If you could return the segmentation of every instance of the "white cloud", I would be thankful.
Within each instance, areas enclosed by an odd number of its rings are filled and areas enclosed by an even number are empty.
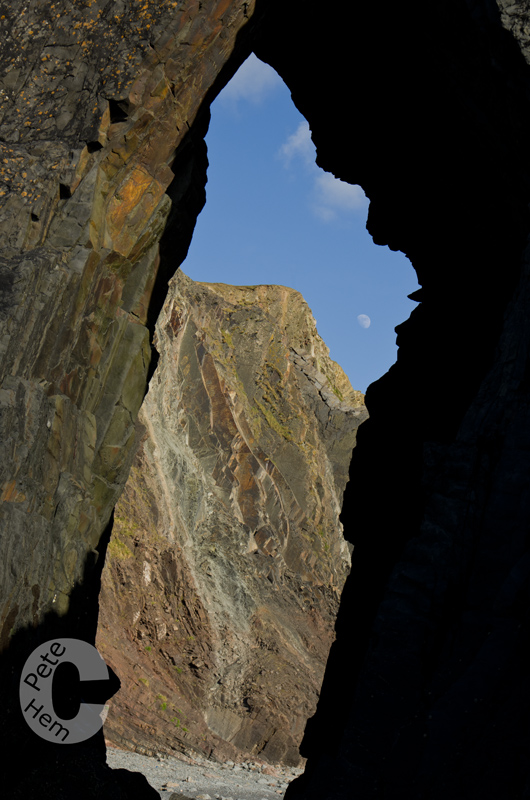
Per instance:
[[[371,321],[370,317],[364,314],[361,314],[357,316],[357,320],[360,326],[366,329],[370,327],[371,323]]]
[[[361,187],[357,185],[352,185],[339,180],[330,173],[324,172],[320,172],[315,182],[316,188],[323,206],[328,209],[349,210],[355,210],[367,208],[367,199]]]
[[[326,222],[336,219],[339,215],[366,210],[369,202],[360,186],[348,184],[336,178],[330,173],[324,172],[315,164],[316,154],[315,146],[312,141],[308,123],[304,120],[299,125],[297,129],[280,148],[279,154],[284,161],[286,167],[291,167],[294,159],[299,158],[303,161],[306,169],[313,178],[313,197],[312,210],[317,217]]]
[[[296,131],[287,140],[281,147],[279,152],[287,167],[290,165],[293,158],[300,157],[309,166],[315,165],[316,152],[315,147],[312,141],[308,123],[304,120],[299,125]]]
[[[260,104],[264,97],[282,83],[281,79],[273,68],[258,59],[255,55],[251,54],[224,89],[219,96],[219,100],[226,105],[232,105],[242,100]]]

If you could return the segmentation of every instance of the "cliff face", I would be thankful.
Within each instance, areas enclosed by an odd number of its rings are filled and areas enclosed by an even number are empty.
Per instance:
[[[5,2],[0,17],[2,58],[0,223],[4,248],[0,265],[1,571],[1,682],[8,690],[1,725],[3,754],[9,765],[20,751],[32,753],[32,763],[4,783],[5,794],[125,798],[132,780],[136,796],[151,794],[136,778],[106,770],[101,736],[76,749],[48,749],[22,721],[17,697],[21,666],[36,644],[64,634],[95,641],[99,577],[110,533],[107,523],[125,482],[134,450],[134,421],[147,385],[150,334],[163,303],[166,282],[184,256],[203,197],[206,164],[203,142],[210,103],[251,50],[278,70],[310,125],[319,164],[343,180],[361,184],[370,200],[368,228],[375,242],[407,253],[418,274],[421,304],[398,330],[399,357],[395,366],[366,392],[370,418],[360,429],[342,515],[346,536],[356,545],[317,711],[302,741],[308,777],[291,784],[288,797],[428,798],[523,797],[529,794],[530,699],[524,656],[530,613],[528,597],[529,354],[527,321],[530,178],[530,81],[526,0],[460,0],[360,3],[336,0],[330,14],[315,0],[190,0],[136,4],[56,0],[55,4]],[[406,425],[395,410],[406,399]]]
[[[96,634],[99,582],[109,535],[108,522],[125,482],[134,453],[136,416],[145,393],[151,354],[150,334],[165,294],[167,280],[186,253],[197,214],[204,203],[206,160],[203,136],[208,124],[208,95],[218,79],[221,87],[249,51],[244,32],[255,3],[230,3],[225,0],[133,4],[60,2],[54,5],[7,3],[0,16],[2,72],[0,91],[0,229],[2,237],[0,260],[0,499],[0,649],[9,651],[0,664],[3,683],[11,687],[2,731],[7,763],[10,750],[31,749],[34,763],[15,788],[23,793],[48,785],[54,797],[71,784],[72,767],[52,767],[45,748],[20,716],[17,686],[23,663],[38,643],[59,636],[79,636],[93,643]],[[102,734],[75,753],[74,761],[83,792],[121,796],[128,779],[106,774]],[[159,244],[169,218],[172,231]],[[150,794],[145,781],[134,790]],[[223,76],[230,55],[235,62]]]
[[[314,714],[342,587],[351,561],[338,519],[357,427],[366,415],[361,393],[355,392],[319,337],[308,306],[298,292],[278,286],[240,287],[195,283],[180,272],[174,278],[156,329],[156,346],[161,356],[138,420],[146,428],[128,482],[118,504],[102,582],[97,647],[122,679],[122,687],[111,706],[105,735],[117,743],[154,750],[191,746],[219,757],[250,754],[295,765],[300,761],[298,748],[308,716]]]
[[[195,148],[189,132],[205,95],[233,48],[237,30],[244,22],[243,8],[229,8],[226,2],[209,4],[205,20],[197,11],[202,4],[191,2],[174,13],[175,3],[117,7],[60,3],[52,11],[36,3],[3,21],[2,47],[6,68],[2,98],[2,176],[0,229],[4,247],[1,271],[3,336],[0,342],[2,430],[1,486],[2,528],[24,542],[23,551],[7,551],[1,561],[3,594],[0,616],[4,645],[16,628],[41,619],[47,611],[68,612],[71,589],[82,577],[88,554],[95,550],[128,473],[134,440],[134,423],[145,389],[151,348],[146,323],[160,305],[159,283],[163,284],[158,243],[171,209],[179,215],[177,253],[186,250],[196,216],[204,201],[205,147]],[[175,176],[172,165],[180,172],[170,196],[165,192]]]

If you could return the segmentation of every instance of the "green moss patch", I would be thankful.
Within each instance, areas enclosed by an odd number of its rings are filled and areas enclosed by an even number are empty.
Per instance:
[[[108,546],[107,554],[111,558],[118,559],[122,560],[127,559],[132,557],[132,553],[128,547],[120,539],[115,536],[113,536]]]

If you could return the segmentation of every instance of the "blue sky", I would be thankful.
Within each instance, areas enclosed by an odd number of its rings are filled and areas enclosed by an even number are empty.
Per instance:
[[[212,119],[207,139],[209,163],[206,206],[199,217],[190,249],[182,268],[193,280],[245,285],[280,284],[300,290],[316,318],[318,331],[330,349],[330,356],[344,368],[354,388],[365,392],[368,385],[387,371],[396,358],[394,327],[407,318],[416,304],[406,297],[418,288],[415,272],[405,255],[374,244],[365,227],[368,203],[361,189],[341,182],[315,165],[315,152],[306,121],[297,111],[283,82],[270,67],[251,56],[212,105]]]

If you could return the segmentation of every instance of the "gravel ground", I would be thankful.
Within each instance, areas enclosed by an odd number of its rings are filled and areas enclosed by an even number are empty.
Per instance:
[[[230,761],[220,764],[196,756],[191,758],[184,755],[151,757],[123,750],[107,745],[107,762],[111,768],[123,768],[133,771],[141,772],[164,800],[180,800],[185,797],[194,800],[277,800],[283,796],[288,785],[293,779],[302,773],[302,769],[270,765],[252,761],[236,764]]]

